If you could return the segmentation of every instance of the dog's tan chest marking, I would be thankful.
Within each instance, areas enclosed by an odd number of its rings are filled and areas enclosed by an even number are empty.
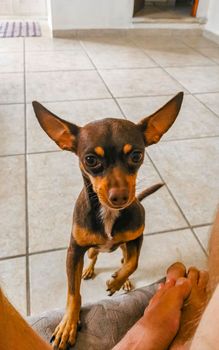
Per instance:
[[[101,251],[112,251],[112,249],[115,245],[117,246],[125,242],[136,239],[138,237],[142,234],[144,229],[144,225],[142,225],[135,230],[128,230],[124,232],[117,232],[110,240],[105,233],[105,236],[93,232],[74,223],[73,227],[73,231],[72,233],[78,245],[83,246],[96,246],[97,249]]]

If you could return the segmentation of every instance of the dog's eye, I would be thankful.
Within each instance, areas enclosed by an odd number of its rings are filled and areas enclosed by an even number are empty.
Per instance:
[[[143,153],[140,151],[133,151],[130,155],[130,157],[132,161],[132,162],[137,163],[139,163],[142,159],[143,157]]]
[[[96,167],[99,163],[100,165],[100,162],[96,156],[92,155],[89,155],[85,157],[85,164],[89,167]]]

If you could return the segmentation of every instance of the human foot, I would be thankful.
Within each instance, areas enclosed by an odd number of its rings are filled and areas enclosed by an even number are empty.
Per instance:
[[[170,348],[171,350],[178,349],[184,344],[190,340],[193,336],[197,327],[207,302],[207,293],[208,273],[205,271],[199,271],[195,268],[191,267],[188,271],[187,277],[190,282],[192,287],[191,292],[188,297],[184,304],[182,309],[182,313],[179,330]]]
[[[167,348],[175,336],[179,327],[182,306],[184,301],[188,296],[191,289],[191,285],[189,280],[182,277],[185,273],[185,268],[181,263],[176,263],[169,268],[167,272],[167,281],[165,284],[161,284],[158,290],[151,300],[144,313],[144,315],[130,330],[122,340],[113,350],[124,350],[128,349],[135,350],[133,349],[144,350],[163,350]]]

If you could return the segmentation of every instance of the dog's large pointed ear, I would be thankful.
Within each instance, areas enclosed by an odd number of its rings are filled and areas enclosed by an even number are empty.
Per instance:
[[[34,111],[38,120],[40,124],[43,129],[52,140],[54,140],[59,147],[64,150],[68,150],[76,153],[77,141],[77,136],[79,132],[80,128],[76,125],[68,122],[58,117],[52,113],[39,103],[37,101],[33,101],[32,103]]]
[[[146,146],[153,144],[158,142],[163,135],[171,127],[175,120],[180,110],[183,99],[183,92],[180,92],[160,109],[150,116],[145,118],[138,123],[142,132],[143,132]]]

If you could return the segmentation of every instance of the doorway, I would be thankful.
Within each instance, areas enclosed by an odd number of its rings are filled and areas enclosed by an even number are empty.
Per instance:
[[[153,0],[154,1],[148,0],[139,1],[141,0],[135,0],[135,4],[133,18],[133,22],[177,22],[181,21],[188,22],[196,22],[196,14],[198,2],[197,0]]]

